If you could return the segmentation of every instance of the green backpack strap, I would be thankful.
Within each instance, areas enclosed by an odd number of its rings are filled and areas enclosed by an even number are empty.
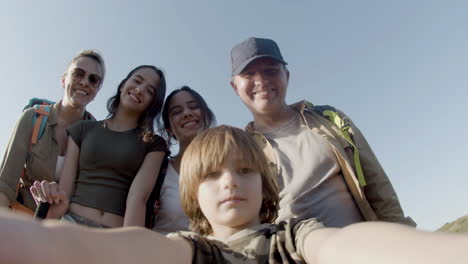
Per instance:
[[[308,109],[312,110],[323,117],[331,121],[335,125],[340,129],[341,135],[353,148],[353,155],[356,172],[359,183],[362,187],[366,186],[366,181],[363,173],[359,155],[359,151],[357,147],[353,141],[348,131],[350,127],[348,120],[346,118],[342,118],[338,112],[333,106],[327,105],[314,105],[306,100],[305,105]]]

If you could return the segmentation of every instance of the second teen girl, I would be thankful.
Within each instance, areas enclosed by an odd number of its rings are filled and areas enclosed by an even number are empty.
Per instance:
[[[169,146],[173,138],[177,141],[179,146],[178,154],[174,156],[170,159],[163,184],[161,188],[159,203],[159,207],[153,229],[164,234],[176,231],[184,230],[188,230],[189,224],[189,219],[183,211],[181,205],[179,191],[179,181],[180,163],[184,152],[195,136],[215,124],[216,122],[215,116],[199,93],[187,86],[184,86],[179,89],[173,91],[167,96],[162,113],[163,127]]]

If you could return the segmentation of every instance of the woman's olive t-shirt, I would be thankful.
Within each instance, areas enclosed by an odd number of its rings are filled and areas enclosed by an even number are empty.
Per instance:
[[[69,135],[80,149],[78,172],[75,184],[75,190],[71,198],[71,202],[124,216],[128,192],[133,180],[142,164],[147,153],[156,151],[167,152],[166,142],[160,137],[155,135],[152,142],[143,142],[138,129],[121,132],[113,131],[105,127],[103,121],[79,121],[72,126],[68,130]],[[155,178],[157,174],[155,171]]]

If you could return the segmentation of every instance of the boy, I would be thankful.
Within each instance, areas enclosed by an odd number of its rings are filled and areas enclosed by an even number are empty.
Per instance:
[[[468,242],[468,236],[419,232],[401,225],[385,223],[359,223],[340,229],[324,227],[313,218],[296,223],[293,219],[276,224],[269,224],[276,218],[278,202],[276,183],[270,172],[266,158],[259,147],[247,133],[234,127],[222,126],[209,129],[195,138],[185,152],[181,166],[181,195],[183,208],[191,219],[191,229],[200,233],[184,232],[170,234],[168,238],[154,232],[135,227],[106,230],[89,229],[84,227],[46,222],[42,225],[10,216],[0,217],[0,235],[6,242],[0,248],[0,263],[170,263],[381,263],[468,263],[468,256],[465,247]],[[24,255],[15,249],[26,249],[32,254]]]

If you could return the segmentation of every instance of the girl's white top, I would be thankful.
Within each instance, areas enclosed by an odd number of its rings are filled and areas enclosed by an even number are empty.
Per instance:
[[[189,219],[181,207],[181,204],[179,188],[179,176],[171,164],[169,162],[166,174],[163,184],[161,188],[160,197],[160,208],[156,218],[155,223],[153,230],[163,234],[166,234],[171,232],[188,230],[189,224]]]

